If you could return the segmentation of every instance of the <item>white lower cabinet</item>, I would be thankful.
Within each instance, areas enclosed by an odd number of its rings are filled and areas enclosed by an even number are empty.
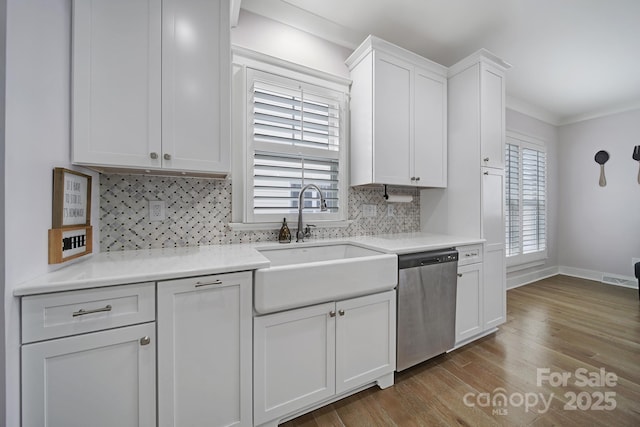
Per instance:
[[[383,388],[392,385],[395,360],[396,295],[394,290],[334,303],[327,303],[254,318],[254,425],[277,425],[280,420],[306,412],[322,403],[351,390],[376,382]]]
[[[458,271],[456,305],[456,344],[460,343],[472,337],[481,333],[483,329],[482,305],[483,289],[483,267],[482,263],[474,263],[472,264],[459,266]]]
[[[112,287],[101,289],[29,296],[22,298],[22,365],[21,369],[22,391],[22,427],[76,427],[93,426],[152,427],[156,425],[156,344],[155,303],[153,296],[153,283],[137,285]],[[146,322],[130,326],[133,322]],[[136,300],[135,304],[130,304],[130,300]]]
[[[157,283],[158,323],[158,425],[162,427],[235,426],[248,426],[252,424],[251,409],[252,363],[251,359],[252,279],[250,272],[242,272],[159,282]]]
[[[484,319],[484,328],[488,330],[505,323],[506,319],[506,260],[504,247],[504,243],[501,243],[493,245],[485,244],[484,263],[483,305]]]
[[[488,242],[481,245],[472,245],[457,248],[459,252],[456,306],[456,347],[463,345],[494,330],[498,326],[506,321],[505,256],[503,243],[488,244]]]

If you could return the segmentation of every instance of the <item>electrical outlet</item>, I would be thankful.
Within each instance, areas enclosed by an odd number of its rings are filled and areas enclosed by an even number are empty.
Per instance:
[[[366,217],[375,217],[377,213],[376,212],[376,205],[368,204],[363,204],[362,208],[363,216]]]
[[[391,204],[388,204],[387,207],[387,217],[394,217],[395,215],[395,206]]]
[[[151,222],[158,221],[165,221],[165,201],[157,200],[149,200],[149,219]]]

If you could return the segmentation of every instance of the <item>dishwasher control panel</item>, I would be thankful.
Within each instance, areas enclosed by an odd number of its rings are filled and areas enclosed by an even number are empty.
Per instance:
[[[398,258],[398,265],[399,269],[410,268],[443,263],[454,262],[458,262],[458,251],[453,248],[447,248],[447,249],[432,251],[401,255]]]

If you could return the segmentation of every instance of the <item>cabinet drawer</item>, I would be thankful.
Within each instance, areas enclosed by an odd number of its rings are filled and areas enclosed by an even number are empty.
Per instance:
[[[26,343],[79,334],[151,321],[155,321],[155,286],[153,282],[136,284],[22,297],[22,344]]]
[[[471,245],[459,247],[457,249],[459,253],[459,258],[458,265],[465,265],[474,263],[478,263],[483,261],[483,255],[482,244],[476,245]]]
[[[161,287],[165,284],[170,284],[186,286],[191,286],[195,289],[205,289],[215,287],[220,287],[231,286],[246,283],[252,283],[252,273],[247,271],[248,272],[243,272],[229,273],[205,276],[194,277],[181,279],[170,280],[158,282],[158,286]]]

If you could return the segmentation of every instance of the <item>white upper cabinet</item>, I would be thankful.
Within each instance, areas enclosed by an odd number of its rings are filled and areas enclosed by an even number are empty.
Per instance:
[[[506,133],[505,113],[506,109],[505,100],[505,85],[504,70],[497,67],[492,66],[487,63],[483,63],[479,65],[480,77],[480,100],[481,104],[480,127],[480,139],[482,166],[501,169],[504,169],[504,160]]]
[[[229,172],[230,118],[230,37],[228,0],[73,0],[73,121],[72,152],[74,163],[97,168],[128,168],[211,174],[225,174]]]
[[[446,68],[406,50],[370,35],[346,61],[353,81],[351,91],[351,185],[381,184],[410,185],[424,187],[447,187],[447,89]]]

